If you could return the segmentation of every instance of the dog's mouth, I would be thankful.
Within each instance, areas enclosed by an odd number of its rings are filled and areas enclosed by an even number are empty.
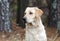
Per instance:
[[[25,24],[26,23],[29,25],[33,25],[32,22],[28,22],[24,19],[23,19]]]
[[[31,26],[34,24],[30,23],[26,23]]]

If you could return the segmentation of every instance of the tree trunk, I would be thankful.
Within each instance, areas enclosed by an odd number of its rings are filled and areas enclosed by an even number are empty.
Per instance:
[[[52,0],[49,7],[49,13],[48,20],[48,24],[49,26],[53,26],[56,27],[57,25],[57,0]]]
[[[8,0],[0,0],[0,9],[1,7],[0,12],[0,30],[3,31],[11,32],[11,26],[10,17],[9,4]]]
[[[58,10],[57,15],[57,28],[59,35],[60,33],[60,0],[56,0],[58,1],[57,4],[57,12]]]
[[[25,28],[25,24],[23,18],[24,13],[25,9],[28,5],[28,0],[17,0],[18,9],[17,10],[17,16],[16,23],[22,27]]]

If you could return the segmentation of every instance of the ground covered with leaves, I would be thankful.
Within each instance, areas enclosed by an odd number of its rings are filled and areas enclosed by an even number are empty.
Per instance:
[[[15,25],[17,24],[13,24],[12,27],[12,32],[11,33],[5,32],[0,31],[0,41],[24,41],[25,33],[25,29],[22,28],[18,26]],[[60,41],[60,37],[57,32],[55,27],[46,27],[47,37],[48,37],[48,41]]]

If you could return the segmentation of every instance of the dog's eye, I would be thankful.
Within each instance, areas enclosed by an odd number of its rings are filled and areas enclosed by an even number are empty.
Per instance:
[[[33,14],[31,11],[29,14]]]

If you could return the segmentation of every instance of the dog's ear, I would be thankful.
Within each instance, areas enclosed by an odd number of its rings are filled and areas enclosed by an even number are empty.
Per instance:
[[[43,12],[42,10],[36,7],[35,9],[36,15],[37,17],[42,16]]]

